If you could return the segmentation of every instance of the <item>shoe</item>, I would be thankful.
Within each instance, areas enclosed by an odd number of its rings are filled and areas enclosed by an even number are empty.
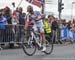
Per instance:
[[[42,52],[46,51],[46,47],[43,47],[42,51],[41,49]]]
[[[38,50],[42,50],[43,48],[44,47],[39,47],[38,45]]]

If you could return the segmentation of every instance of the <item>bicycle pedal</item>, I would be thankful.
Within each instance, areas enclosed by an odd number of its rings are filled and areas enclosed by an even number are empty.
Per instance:
[[[42,47],[38,47],[38,50],[42,50],[44,48]]]

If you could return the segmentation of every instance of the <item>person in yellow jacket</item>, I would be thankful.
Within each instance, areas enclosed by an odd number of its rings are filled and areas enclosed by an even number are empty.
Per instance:
[[[47,19],[43,20],[43,21],[45,32],[47,34],[51,33],[51,29],[48,23]]]
[[[49,25],[48,19],[46,19],[44,14],[42,14],[42,18],[44,26],[45,34],[50,36],[51,38],[51,27]]]

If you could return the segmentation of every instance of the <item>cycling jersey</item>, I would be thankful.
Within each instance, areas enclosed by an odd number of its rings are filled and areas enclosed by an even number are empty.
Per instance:
[[[28,13],[27,17],[27,21],[33,22],[33,24],[34,24],[32,28],[33,28],[36,32],[38,27],[40,31],[40,32],[44,32],[44,27],[43,22],[41,18],[41,14],[38,12],[34,12],[32,15]]]

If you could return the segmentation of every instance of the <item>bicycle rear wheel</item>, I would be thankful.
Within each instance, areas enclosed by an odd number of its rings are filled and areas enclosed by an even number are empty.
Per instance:
[[[29,37],[25,38],[25,39],[22,44],[24,53],[29,56],[31,56],[35,54],[36,50],[35,41],[33,40],[30,39],[32,38]]]
[[[53,42],[51,38],[49,37],[51,36],[46,35],[46,51],[43,52],[48,55],[52,53],[53,49]]]

